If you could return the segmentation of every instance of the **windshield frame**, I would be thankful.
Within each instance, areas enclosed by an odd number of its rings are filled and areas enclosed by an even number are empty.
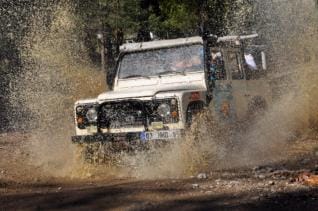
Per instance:
[[[185,75],[188,73],[199,73],[197,72],[204,73],[205,71],[205,57],[204,44],[200,42],[195,42],[197,43],[191,43],[180,45],[173,46],[167,47],[150,49],[144,50],[140,50],[128,52],[124,52],[119,54],[117,67],[115,68],[117,69],[116,78],[117,81],[122,80],[134,80],[137,78],[146,78],[146,77],[150,79],[153,78],[161,77],[164,75]],[[171,74],[163,74],[161,75],[159,71],[157,74],[151,75],[147,75],[140,77],[124,78],[120,78],[121,67],[122,63],[123,57],[129,54],[140,53],[159,50],[172,49],[186,47],[192,46],[196,46],[196,45],[201,47],[202,49],[203,55],[199,57],[201,60],[201,64],[200,64],[202,68],[201,70],[196,69],[196,70],[185,71],[185,70],[178,71],[178,73],[173,73],[173,71],[171,71]],[[163,73],[170,70],[165,70],[161,72]]]

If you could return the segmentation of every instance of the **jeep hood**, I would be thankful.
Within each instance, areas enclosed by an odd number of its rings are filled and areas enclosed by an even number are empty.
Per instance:
[[[126,83],[120,87],[117,87],[114,91],[110,91],[103,93],[98,96],[98,101],[105,101],[123,99],[135,98],[148,97],[152,97],[159,93],[166,92],[174,92],[185,90],[207,90],[205,83],[204,77],[203,73],[200,77],[194,77],[190,78],[186,76],[187,80],[177,81],[179,80],[171,80],[171,76],[168,81],[164,78],[159,80],[139,79],[137,84],[135,79],[133,83],[129,83],[131,82]]]

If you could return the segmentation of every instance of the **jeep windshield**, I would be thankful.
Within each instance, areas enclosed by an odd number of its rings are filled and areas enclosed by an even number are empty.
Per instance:
[[[204,72],[203,51],[203,46],[199,44],[195,44],[193,45],[181,46],[169,48],[149,50],[146,51],[134,52],[126,54],[121,58],[119,69],[119,79],[138,78],[136,77],[148,78],[152,76],[159,76],[171,74],[185,75],[189,72]]]

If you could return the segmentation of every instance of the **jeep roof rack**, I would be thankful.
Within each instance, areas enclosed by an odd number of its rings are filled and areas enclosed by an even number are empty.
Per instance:
[[[163,48],[168,47],[172,47],[181,45],[194,44],[203,44],[203,40],[202,37],[198,36],[193,37],[165,40],[159,40],[146,42],[134,43],[127,43],[120,46],[120,51],[123,52],[129,52],[146,50],[153,49]]]
[[[260,36],[256,33],[253,34],[247,35],[234,35],[219,37],[215,35],[211,34],[207,36],[208,43],[209,47],[218,46],[229,45],[234,47],[235,46],[241,46],[243,41],[252,40]]]
[[[239,41],[244,40],[257,38],[259,35],[255,33],[256,34],[247,35],[231,36],[218,37],[217,43],[218,42],[235,41]]]

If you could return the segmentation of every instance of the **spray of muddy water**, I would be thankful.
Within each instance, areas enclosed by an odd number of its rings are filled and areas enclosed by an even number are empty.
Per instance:
[[[41,169],[46,176],[70,177],[85,177],[100,173],[105,176],[109,176],[112,171],[112,167],[96,166],[82,163],[79,159],[76,147],[71,144],[70,138],[74,132],[73,105],[76,100],[89,97],[95,97],[105,90],[104,78],[103,74],[96,70],[88,61],[86,52],[81,40],[81,27],[76,20],[69,3],[61,3],[55,7],[50,24],[44,22],[43,16],[48,15],[40,10],[32,16],[32,25],[31,30],[25,38],[21,47],[21,51],[23,66],[23,72],[16,80],[16,88],[11,94],[11,102],[19,106],[23,113],[27,113],[29,118],[23,125],[27,130],[31,131],[25,143],[24,149],[30,156],[29,163]],[[118,176],[132,176],[140,178],[182,177],[196,170],[196,166],[200,166],[202,158],[202,147],[196,149],[192,147],[193,139],[190,134],[185,141],[181,140],[170,146],[159,148],[154,148],[146,152],[141,152],[136,155],[124,154],[119,158],[124,167],[114,173]]]
[[[308,126],[306,122],[307,116],[315,116],[317,112],[316,91],[317,77],[312,77],[316,69],[316,47],[317,21],[312,0],[304,0],[300,4],[295,1],[268,3],[260,1],[255,3],[262,19],[258,20],[259,26],[255,26],[271,47],[271,57],[276,65],[272,75],[284,73],[294,73],[288,80],[277,81],[283,85],[279,97],[265,114],[252,122],[244,132],[236,136],[235,140],[230,140],[231,129],[220,126],[210,117],[203,117],[192,127],[192,131],[183,139],[160,149],[153,148],[149,151],[141,152],[136,155],[123,154],[120,159],[123,165],[122,174],[139,178],[151,178],[184,177],[195,174],[200,171],[209,171],[217,169],[259,164],[280,159],[289,141],[296,131],[301,131]],[[58,176],[68,175],[77,166],[74,154],[74,150],[69,140],[74,131],[72,112],[74,100],[96,95],[103,91],[105,86],[102,74],[94,70],[88,62],[85,51],[81,41],[78,27],[75,23],[75,19],[69,6],[64,4],[57,7],[53,17],[53,23],[48,27],[44,27],[40,17],[34,18],[33,30],[25,40],[23,48],[24,72],[18,80],[18,91],[12,94],[13,101],[21,100],[26,110],[31,111],[31,125],[35,128],[25,146],[32,156],[31,161],[34,165],[40,166],[48,173]],[[223,144],[230,141],[238,145],[229,152]],[[305,55],[310,55],[310,63],[299,62]],[[199,134],[199,142],[195,141],[195,134]],[[291,58],[297,62],[290,62]]]
[[[264,41],[270,48],[268,57],[271,61],[272,69],[268,76],[272,86],[272,92],[278,94],[274,95],[273,103],[265,114],[258,117],[252,122],[250,122],[246,131],[237,137],[237,143],[241,145],[239,152],[233,151],[226,161],[226,166],[255,165],[281,161],[288,151],[288,147],[292,145],[292,141],[299,137],[300,135],[304,136],[310,126],[310,119],[314,122],[317,118],[318,103],[317,100],[317,63],[318,41],[317,37],[318,15],[315,5],[315,1],[307,0],[302,1],[293,0],[289,1],[255,1],[255,15],[258,16],[255,28],[260,34]]]
[[[80,35],[81,26],[78,24],[69,4],[63,3],[56,6],[52,5],[55,9],[52,15],[52,22],[49,24],[45,23],[43,16],[49,15],[40,10],[32,16],[32,21],[31,30],[25,38],[21,47],[21,56],[23,64],[23,71],[21,75],[16,78],[16,88],[11,94],[11,100],[13,104],[19,105],[22,112],[27,114],[28,120],[23,123],[23,126],[28,129],[32,129],[26,142],[24,148],[30,155],[30,163],[41,168],[47,175],[60,176],[68,175],[74,166],[74,150],[69,137],[74,134],[73,117],[73,106],[75,101],[81,98],[90,97],[94,97],[105,90],[105,85],[104,74],[97,70],[94,66],[90,64],[83,44]]]
[[[277,93],[273,102],[265,114],[259,116],[253,121],[245,122],[244,129],[237,133],[231,128],[225,127],[214,121],[213,115],[201,117],[185,139],[175,143],[167,149],[143,154],[133,158],[128,156],[127,160],[135,165],[136,169],[134,173],[137,177],[146,178],[175,177],[182,177],[192,175],[200,172],[209,172],[213,170],[267,164],[273,162],[279,162],[283,160],[294,140],[307,134],[311,121],[317,124],[318,98],[317,86],[318,82],[317,62],[318,48],[317,30],[318,18],[314,0],[296,1],[255,1],[255,11],[256,23],[254,27],[260,34],[270,49],[269,58],[273,67],[268,77],[272,85],[273,92]],[[244,7],[243,11],[251,12]]]

